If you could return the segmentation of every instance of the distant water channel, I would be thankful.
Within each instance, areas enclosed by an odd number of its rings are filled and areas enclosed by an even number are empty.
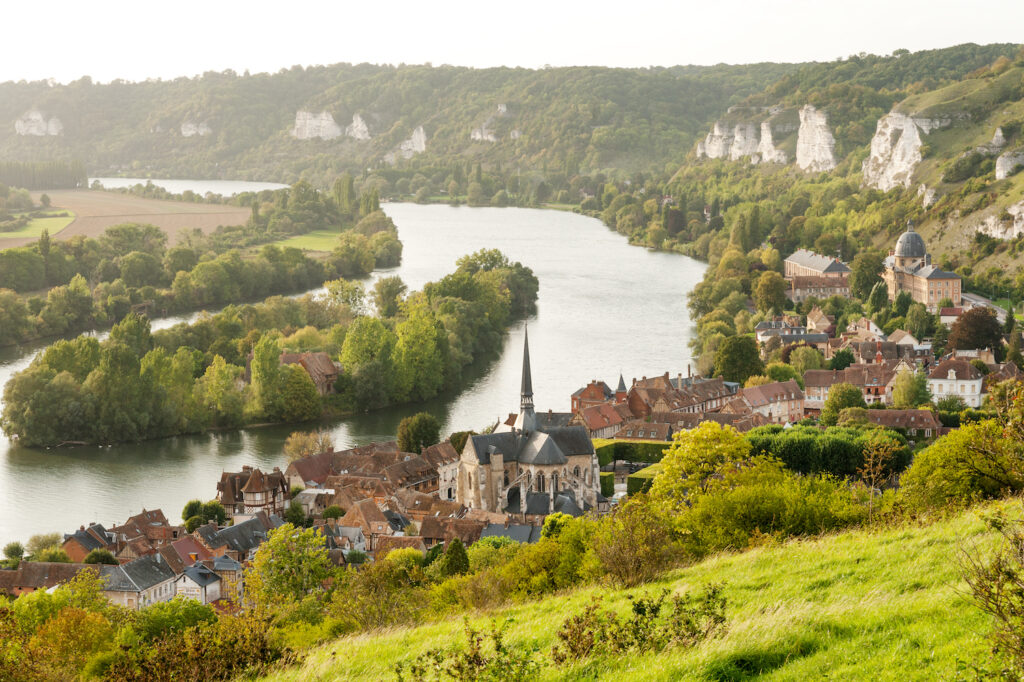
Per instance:
[[[538,312],[511,329],[500,356],[470,368],[470,379],[461,391],[423,403],[353,416],[327,425],[340,448],[393,437],[400,419],[426,408],[444,421],[444,434],[461,429],[478,429],[517,409],[524,325],[529,324],[535,398],[538,410],[568,411],[571,393],[594,378],[615,382],[620,371],[627,379],[664,372],[684,372],[691,359],[688,342],[694,330],[686,308],[686,295],[702,277],[706,265],[687,257],[628,246],[625,239],[594,219],[564,212],[508,208],[475,208],[388,203],[384,209],[394,219],[405,247],[402,266],[373,276],[400,275],[412,291],[452,270],[457,257],[482,248],[497,248],[534,269],[540,281]],[[67,532],[90,520],[111,525],[144,508],[162,507],[174,521],[188,498],[212,499],[221,472],[249,464],[263,468],[285,465],[281,447],[291,427],[269,427],[116,446],[30,450],[0,438],[0,544],[41,532]],[[0,350],[0,384],[29,363],[44,344]],[[154,320],[153,328],[162,328],[194,316]],[[188,189],[206,191],[202,183],[193,183]]]

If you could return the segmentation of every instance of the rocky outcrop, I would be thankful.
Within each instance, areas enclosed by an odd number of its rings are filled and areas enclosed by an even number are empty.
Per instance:
[[[1014,239],[1024,234],[1024,200],[1008,207],[1005,215],[992,215],[988,217],[977,227],[977,231],[999,239]]]
[[[829,171],[836,166],[835,151],[835,140],[828,126],[827,115],[811,105],[806,105],[799,110],[800,123],[796,151],[796,164],[803,170],[813,172]]]
[[[353,139],[365,141],[371,139],[371,136],[368,125],[360,115],[357,113],[353,115],[352,122],[345,128],[345,135]]]
[[[315,113],[308,111],[300,110],[296,112],[294,127],[290,134],[294,137],[302,140],[315,139],[332,140],[342,135],[342,131],[329,112],[325,111]]]
[[[394,163],[399,156],[405,159],[409,159],[413,156],[426,150],[426,135],[423,126],[418,126],[413,132],[411,136],[400,144],[397,149],[385,155],[385,160],[389,163]]]
[[[55,116],[48,117],[42,112],[35,109],[31,109],[23,114],[20,118],[15,121],[15,130],[18,135],[25,136],[58,136],[63,134],[63,125],[59,118]]]
[[[721,122],[716,120],[711,131],[706,137],[704,141],[698,143],[697,152],[698,157],[703,156],[714,159],[727,157],[734,138],[733,130]]]
[[[196,123],[191,121],[184,121],[180,127],[180,132],[183,137],[202,136],[206,136],[212,133],[211,127],[205,122]]]
[[[488,128],[484,127],[479,127],[471,130],[470,136],[471,140],[478,141],[496,142],[497,138],[494,132]]]
[[[1024,166],[1024,149],[1014,149],[1001,154],[996,160],[995,167],[995,179],[1000,180],[1004,179],[1015,173],[1018,166]]]
[[[774,146],[772,124],[769,119],[761,123],[760,130],[760,140],[756,152],[756,156],[761,162],[770,163],[778,163],[785,164],[788,160],[786,153]]]
[[[935,189],[928,188],[925,184],[920,184],[918,188],[917,195],[922,198],[922,206],[926,209],[935,203],[937,199],[937,193]]]
[[[865,184],[883,191],[888,191],[897,187],[910,187],[913,173],[922,159],[921,149],[923,145],[922,135],[950,125],[953,120],[946,118],[932,118],[918,117],[894,111],[882,117],[876,125],[876,131],[872,139],[869,156],[862,164]]]
[[[753,123],[742,123],[736,125],[733,130],[733,134],[732,143],[729,149],[729,156],[730,160],[738,160],[744,157],[748,157],[752,156],[756,153],[759,142],[758,129]]]

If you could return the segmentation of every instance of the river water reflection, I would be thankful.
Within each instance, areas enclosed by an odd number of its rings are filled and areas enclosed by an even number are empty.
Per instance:
[[[393,437],[400,419],[426,408],[444,421],[443,432],[482,427],[517,409],[524,325],[529,323],[535,399],[538,410],[568,411],[571,392],[595,378],[613,383],[621,370],[626,379],[668,371],[683,373],[691,360],[688,344],[693,328],[685,305],[687,293],[701,280],[706,265],[687,257],[627,246],[626,240],[594,219],[564,212],[509,208],[476,208],[387,203],[384,208],[395,221],[405,247],[402,266],[374,276],[400,275],[412,291],[452,270],[457,257],[482,248],[497,248],[532,268],[541,281],[537,314],[511,328],[501,354],[469,368],[470,381],[457,393],[438,397],[425,405],[411,405],[350,417],[328,425],[339,448]],[[144,508],[162,508],[173,522],[188,498],[213,498],[221,472],[249,464],[263,468],[285,465],[281,446],[291,429],[287,427],[268,427],[225,433],[177,438],[104,448],[90,447],[30,451],[0,438],[0,544],[41,532],[67,532],[90,520],[111,525]],[[0,350],[0,383],[27,364],[40,346]],[[154,321],[154,328],[166,327],[180,319]]]

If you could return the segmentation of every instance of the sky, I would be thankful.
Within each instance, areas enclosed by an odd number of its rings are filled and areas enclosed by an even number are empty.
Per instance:
[[[1024,0],[989,0],[983,3],[941,0],[738,0],[595,2],[516,0],[510,2],[346,0],[245,1],[223,0],[156,2],[145,0],[50,0],[45,3],[14,2],[3,8],[6,29],[0,42],[0,81],[53,79],[64,83],[87,75],[99,82],[192,76],[208,71],[273,72],[299,64],[362,63],[451,64],[477,67],[595,65],[635,67],[726,63],[828,61],[864,52],[884,55],[901,48],[917,51],[965,43],[1024,42]]]

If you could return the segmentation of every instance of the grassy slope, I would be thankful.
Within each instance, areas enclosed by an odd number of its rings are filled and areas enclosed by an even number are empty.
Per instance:
[[[336,247],[341,232],[335,229],[326,229],[322,230],[317,230],[307,233],[275,242],[278,246],[287,247],[292,247],[310,251],[330,252]]]
[[[53,216],[32,219],[25,227],[19,230],[6,232],[0,230],[0,239],[29,237],[37,239],[42,234],[43,229],[47,229],[52,237],[68,226],[75,218],[75,213],[68,211],[68,216],[59,217]]]
[[[897,528],[874,533],[856,531],[717,557],[668,575],[664,580],[632,593],[672,590],[701,590],[707,583],[725,581],[730,629],[725,635],[694,650],[595,660],[569,668],[545,668],[544,679],[698,679],[725,680],[759,676],[773,680],[842,679],[888,680],[951,679],[959,660],[978,663],[986,660],[988,619],[963,596],[955,555],[964,542],[990,544],[977,510],[926,526]],[[275,673],[267,679],[278,681],[388,679],[396,662],[410,659],[426,649],[462,641],[460,619],[452,618],[443,623],[341,639],[314,651],[302,666]],[[508,640],[520,643],[534,641],[546,651],[554,644],[556,630],[567,615],[578,612],[598,590],[593,588],[507,609],[498,615],[515,619]],[[607,591],[606,602],[621,610],[628,608],[627,591]],[[1020,511],[1020,502],[1004,503],[1011,513]],[[477,617],[474,624],[484,627],[487,618]]]

